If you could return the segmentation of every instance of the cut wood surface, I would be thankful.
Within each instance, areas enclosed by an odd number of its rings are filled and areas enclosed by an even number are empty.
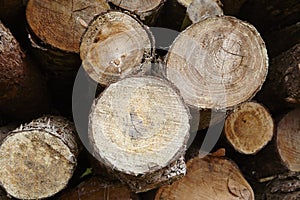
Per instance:
[[[89,134],[90,140],[93,146],[95,157],[108,167],[116,170],[121,178],[128,183],[136,192],[145,191],[157,187],[163,179],[163,181],[185,174],[185,164],[182,160],[189,135],[189,113],[182,99],[169,83],[164,80],[152,77],[130,77],[110,85],[97,99],[92,107],[89,119]],[[143,182],[133,184],[134,180]],[[165,172],[161,171],[166,168]]]
[[[18,42],[7,28],[0,22],[0,92],[0,112],[1,118],[4,118],[8,120],[28,120],[34,117],[38,117],[44,113],[48,112],[49,107],[49,103],[46,85],[44,78],[39,72],[33,62],[25,55]]]
[[[253,26],[237,19],[233,17],[224,16],[222,17],[212,17],[198,23],[193,24],[179,35],[173,43],[166,58],[166,75],[168,79],[178,87],[186,103],[191,106],[202,109],[216,109],[229,108],[252,98],[261,87],[266,77],[268,69],[268,58],[265,46],[263,41],[259,34]]]
[[[263,198],[265,200],[295,200],[300,199],[300,174],[298,173],[290,172],[288,173],[279,175],[276,179],[272,180],[268,185]]]
[[[179,3],[185,7],[187,8],[192,2],[194,0],[177,0],[178,2]]]
[[[239,170],[234,163],[222,157],[207,156],[204,158],[197,157],[190,160],[187,164],[187,172],[186,176],[170,185],[164,186],[159,189],[156,195],[155,200],[180,200],[184,199],[195,200],[224,200],[241,199],[254,200],[254,195],[251,187],[242,175]]]
[[[0,164],[1,168],[0,173],[0,184],[10,196],[20,199],[38,199],[52,196],[64,188],[65,188],[75,169],[77,163],[76,159],[78,154],[78,148],[76,138],[74,134],[74,126],[63,117],[50,116],[37,119],[28,124],[21,126],[10,133],[0,144]]]
[[[279,154],[283,162],[289,170],[299,172],[300,170],[300,110],[299,108],[292,111],[291,111],[285,116],[283,118],[279,123],[277,129],[277,146]]]
[[[253,102],[247,102],[240,105],[226,118],[224,130],[227,139],[235,149],[239,152],[246,154],[255,154],[260,150],[272,139],[274,131],[274,123],[272,118],[269,112],[260,104]]]
[[[187,13],[189,17],[190,20],[194,23],[196,23],[205,19],[209,17],[222,16],[223,16],[223,10],[222,10],[220,2],[215,0],[193,0],[191,4],[187,7]]]
[[[108,183],[104,182],[100,179],[97,177],[93,177],[81,183],[75,188],[65,192],[57,199],[60,200],[113,200],[139,200],[138,196],[132,193],[127,186],[118,182],[114,183]]]
[[[152,51],[153,37],[147,28],[134,18],[127,14],[116,11],[112,11],[98,16],[92,21],[82,39],[80,50],[80,56],[83,61],[82,66],[91,78],[102,85],[106,86],[126,76],[138,73],[142,71],[143,65],[149,63],[152,58]]]
[[[127,1],[119,0],[109,0],[109,2],[120,8],[131,12],[135,14],[143,21],[148,25],[154,24],[156,20],[157,15],[162,7],[165,1],[166,0],[138,0],[140,1],[132,0],[125,0]]]

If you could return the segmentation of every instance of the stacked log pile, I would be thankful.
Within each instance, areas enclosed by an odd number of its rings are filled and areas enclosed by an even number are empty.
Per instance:
[[[299,31],[300,3],[296,0],[281,1],[257,0],[127,0],[63,0],[59,1],[47,0],[0,0],[0,199],[52,199],[56,200],[81,199],[165,199],[225,199],[259,199],[299,199],[300,169],[300,37]],[[161,40],[169,42],[163,47]]]

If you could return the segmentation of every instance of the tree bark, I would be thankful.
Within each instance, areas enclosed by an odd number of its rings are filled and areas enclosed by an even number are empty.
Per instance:
[[[278,113],[283,112],[288,108],[295,107],[300,105],[300,47],[300,43],[283,53],[271,60],[269,73],[266,81],[261,91],[257,97],[261,101],[262,101],[274,112]]]
[[[157,187],[166,182],[171,181],[185,174],[185,164],[183,159],[189,135],[189,113],[181,98],[168,82],[154,77],[130,77],[110,85],[93,104],[89,120],[89,135],[91,143],[93,147],[95,157],[106,166],[115,170],[118,177],[129,185],[133,191],[138,192],[146,191]]]
[[[94,200],[105,200],[109,199],[120,200],[139,200],[138,196],[132,193],[127,186],[122,184],[118,182],[108,183],[110,182],[105,182],[99,178],[97,177],[93,177],[78,185],[76,188],[69,190],[63,193],[58,199],[59,200],[79,200],[83,199]]]
[[[264,195],[264,200],[295,200],[300,198],[300,174],[291,172],[290,173],[282,174],[280,175],[270,183],[269,183]]]
[[[224,16],[222,17],[212,17],[199,23],[194,24],[180,34],[174,41],[166,58],[166,77],[179,88],[181,94],[188,105],[200,109],[229,109],[236,105],[251,99],[261,87],[266,77],[268,69],[268,58],[264,42],[254,27],[233,17]]]
[[[277,146],[279,154],[284,164],[289,170],[294,171],[300,172],[300,135],[299,137],[300,131],[300,110],[299,108],[290,112],[285,116],[283,118],[279,123],[277,129]]]
[[[210,200],[214,199],[216,200],[223,199],[221,200],[242,199],[254,199],[254,194],[251,187],[244,178],[234,163],[224,158],[211,156],[207,156],[204,158],[197,157],[190,160],[187,164],[187,175],[181,179],[175,182],[170,185],[164,186],[159,189],[156,195],[155,200],[166,200],[170,199],[174,200],[187,199],[199,199],[204,200],[208,199]]]
[[[139,18],[141,20],[146,24],[150,26],[156,24],[157,19],[158,15],[166,0],[139,0],[141,1],[129,0],[125,1],[119,0],[108,0],[115,6],[123,10],[126,10],[137,15]]]
[[[46,88],[46,84],[43,80],[43,77],[35,67],[33,62],[29,59],[21,49],[19,44],[8,29],[0,22],[0,92],[1,90],[0,99],[0,112],[1,118],[8,120],[29,120],[35,117],[37,117],[49,111],[49,99]]]
[[[13,131],[1,142],[0,151],[0,163],[1,167],[0,176],[0,181],[1,185],[9,195],[19,199],[38,199],[52,196],[64,188],[65,188],[74,171],[76,166],[78,151],[77,141],[74,130],[74,126],[64,118],[54,116],[50,116],[37,119],[28,124],[23,125]]]
[[[82,39],[82,42],[80,48],[80,56],[83,61],[82,66],[92,79],[104,86],[108,86],[109,84],[113,83],[126,76],[135,74],[142,73],[144,67],[152,61],[154,53],[153,47],[154,41],[153,36],[147,28],[134,18],[127,14],[116,11],[111,11],[98,16],[92,21]]]
[[[253,102],[247,102],[240,105],[226,118],[224,130],[227,139],[234,148],[239,152],[245,154],[255,154],[259,151],[272,139],[274,131],[274,123],[272,118],[268,111],[260,104]]]

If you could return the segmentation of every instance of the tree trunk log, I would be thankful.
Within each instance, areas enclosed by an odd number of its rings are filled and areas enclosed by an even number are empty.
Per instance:
[[[248,199],[246,200],[254,199],[254,195],[251,187],[244,178],[235,164],[226,159],[218,157],[211,156],[207,156],[204,158],[197,157],[190,160],[187,164],[187,175],[181,179],[175,182],[170,185],[161,187],[158,191],[156,195],[155,200],[166,200],[170,199],[175,200],[188,199],[215,200]]]
[[[280,175],[274,180],[270,183],[269,183],[264,195],[264,200],[293,200],[300,199],[300,174],[298,173],[293,173],[289,173]]]
[[[300,110],[299,108],[290,112],[285,116],[283,118],[279,123],[277,129],[277,146],[279,154],[282,160],[285,165],[289,170],[294,171],[300,172],[300,116]]]
[[[279,113],[290,107],[295,107],[300,105],[300,43],[293,47],[289,50],[283,53],[271,60],[270,65],[270,70],[265,83],[261,91],[257,97],[261,101],[262,101],[274,112]]]
[[[245,154],[254,154],[261,150],[268,142],[272,139],[274,131],[274,123],[272,118],[268,111],[261,105],[257,103],[251,102],[247,102],[238,106],[227,118],[225,122],[225,134],[227,139],[234,148],[239,152]]]
[[[35,117],[37,117],[49,111],[49,99],[46,88],[46,84],[43,80],[43,77],[35,67],[33,62],[28,58],[20,48],[19,44],[8,29],[0,22],[0,92],[0,113],[1,117],[11,120],[29,120]]]
[[[157,187],[166,182],[177,178],[185,174],[185,164],[183,159],[189,135],[189,113],[181,98],[168,82],[154,77],[133,77],[124,79],[116,83],[110,85],[100,96],[93,105],[89,120],[89,136],[94,152],[94,156],[106,166],[115,170],[119,178],[130,186],[133,191],[138,192],[146,191]]]
[[[202,21],[209,17],[223,16],[223,11],[221,7],[222,5],[219,1],[213,0],[193,0],[191,4],[187,7],[187,13],[189,17],[189,19],[193,22],[191,23],[196,23],[200,21]]]
[[[145,24],[149,25],[155,25],[159,13],[164,4],[165,0],[138,0],[140,1],[132,0],[125,0],[127,1],[119,0],[107,0],[110,2],[115,6],[123,10],[126,10],[137,15],[141,21],[142,20]]]
[[[200,109],[219,109],[230,108],[236,105],[252,98],[260,88],[265,80],[268,69],[268,59],[266,49],[263,41],[259,34],[254,27],[233,17],[222,16],[224,17],[213,17],[198,23],[192,25],[180,34],[173,43],[166,58],[166,77],[179,88],[181,94],[188,105]]]
[[[91,200],[106,200],[110,199],[119,200],[139,200],[138,196],[132,193],[127,186],[122,184],[118,182],[114,183],[107,183],[97,177],[93,177],[85,181],[80,184],[75,188],[65,192],[57,199],[60,200],[82,200],[86,199]]]
[[[17,129],[11,132],[2,142],[0,148],[0,163],[1,167],[0,176],[0,182],[2,186],[7,192],[10,195],[16,198],[23,199],[38,199],[52,196],[64,188],[65,188],[75,169],[78,152],[78,148],[75,134],[74,133],[74,126],[64,118],[51,116],[37,119],[28,124],[22,125]]]
[[[153,58],[154,40],[152,35],[148,29],[135,19],[129,15],[118,11],[112,11],[100,15],[92,21],[82,39],[82,42],[80,48],[80,56],[83,61],[82,65],[91,78],[102,85],[107,86],[112,83],[113,83],[126,76],[136,74],[143,71],[143,66],[149,64]]]

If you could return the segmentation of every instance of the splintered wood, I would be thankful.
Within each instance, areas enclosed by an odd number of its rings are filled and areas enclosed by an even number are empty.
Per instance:
[[[261,105],[257,103],[253,102],[247,102],[237,107],[227,118],[225,122],[225,134],[227,139],[237,151],[246,154],[252,154],[256,153],[264,147],[272,138],[274,130],[274,123],[272,118],[268,111]]]
[[[181,98],[168,82],[164,80],[152,77],[131,77],[110,85],[95,101],[90,114],[89,123],[89,137],[94,149],[95,156],[104,164],[108,167],[120,172],[118,176],[130,186],[132,190],[139,192],[148,190],[159,186],[161,183],[185,174],[185,164],[182,158],[186,149],[186,146],[189,135],[189,113]]]
[[[74,132],[74,128],[72,124],[65,119],[60,117],[49,116],[35,120],[28,124],[21,126],[10,133],[2,142],[0,148],[0,164],[1,168],[0,173],[0,181],[1,185],[10,196],[20,199],[38,199],[52,196],[66,187],[69,180],[72,176],[77,164],[78,147]]]
[[[204,158],[196,157],[191,160],[187,164],[187,172],[186,176],[170,185],[163,186],[159,189],[156,195],[155,200],[180,200],[184,199],[195,200],[228,200],[237,199],[250,200],[254,200],[254,194],[251,187],[248,183],[244,178],[235,164],[228,160],[224,158],[211,156],[207,156]]]
[[[93,20],[83,37],[80,49],[80,55],[83,62],[83,67],[91,78],[102,85],[106,86],[128,75],[135,74],[142,71],[143,65],[150,61],[152,57],[152,37],[147,28],[131,16],[121,12],[116,11],[112,11],[99,16]]]
[[[166,61],[166,74],[168,79],[178,87],[182,96],[187,104],[197,108],[208,109],[216,109],[229,108],[252,98],[261,87],[266,77],[268,69],[268,61],[267,52],[263,41],[259,34],[253,26],[249,24],[232,17],[225,16],[221,17],[212,17],[198,23],[193,24],[179,35],[173,43],[167,56]]]

